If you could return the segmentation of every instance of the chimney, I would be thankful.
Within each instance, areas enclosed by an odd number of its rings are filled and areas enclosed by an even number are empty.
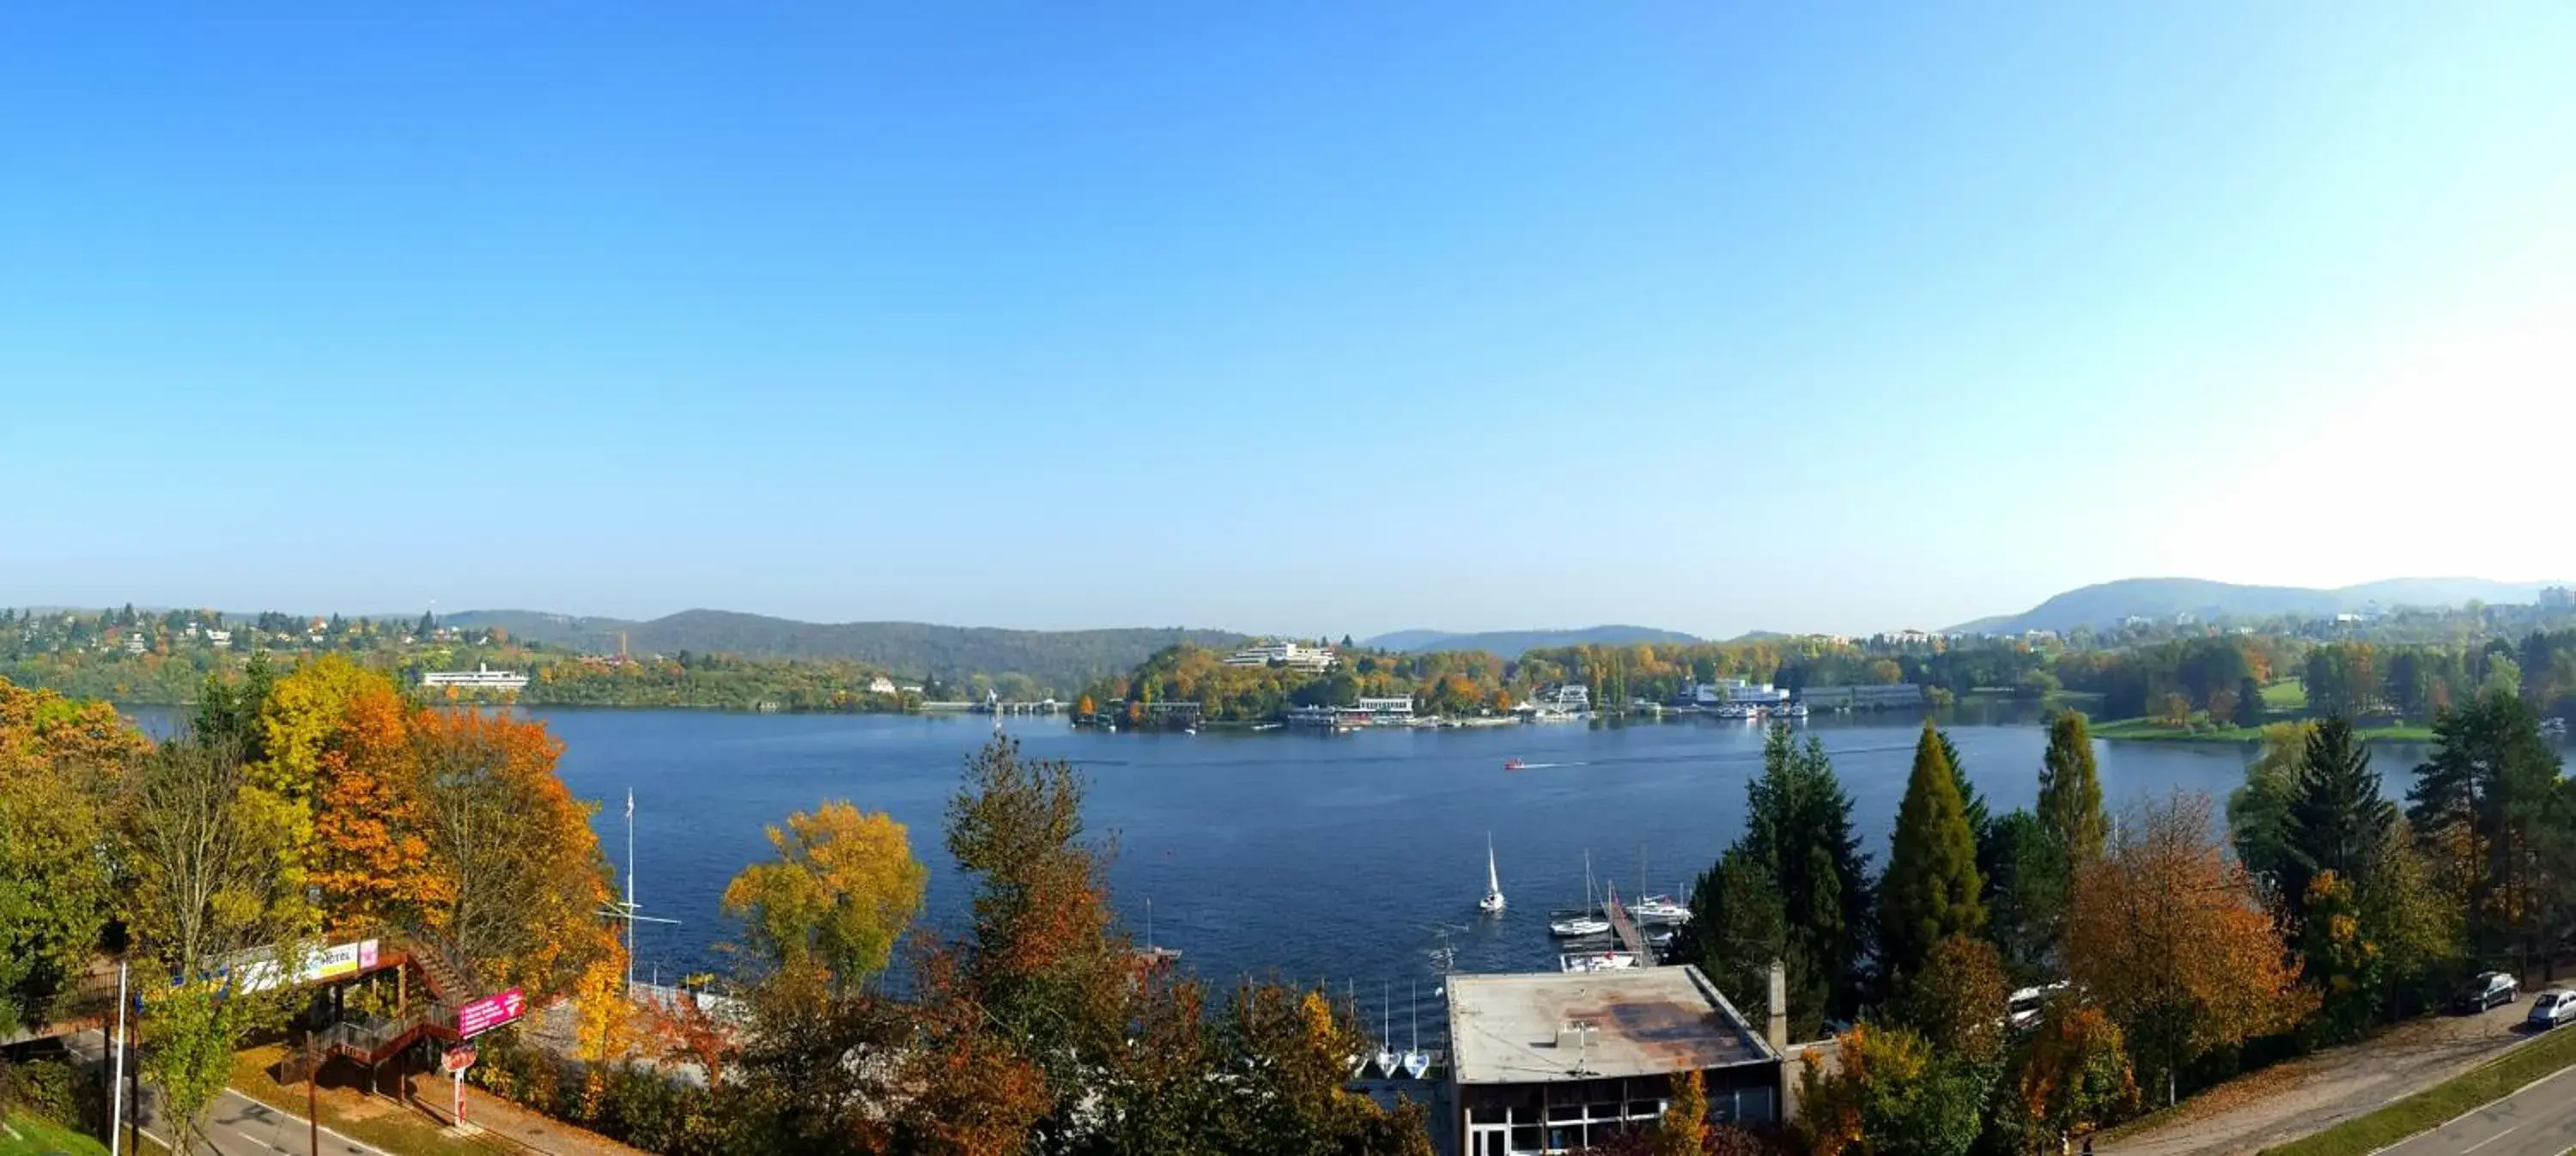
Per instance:
[[[1788,1010],[1784,963],[1775,958],[1768,968],[1768,1012],[1766,1039],[1774,1052],[1785,1055],[1789,1046]]]

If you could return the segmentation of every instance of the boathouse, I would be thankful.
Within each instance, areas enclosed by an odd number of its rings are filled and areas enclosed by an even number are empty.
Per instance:
[[[1674,1077],[1691,1070],[1702,1072],[1712,1120],[1767,1127],[1780,1121],[1784,1090],[1782,1054],[1730,1004],[1697,967],[1685,965],[1583,973],[1456,976],[1449,987],[1450,1070],[1447,1103],[1463,1156],[1534,1156],[1575,1151],[1654,1124],[1671,1098]]]

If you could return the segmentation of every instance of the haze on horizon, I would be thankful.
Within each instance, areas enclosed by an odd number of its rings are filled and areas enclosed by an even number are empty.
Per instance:
[[[1436,5],[1414,10],[975,6],[892,10],[606,3],[488,10],[32,8],[0,45],[0,403],[0,605],[138,603],[360,612],[511,607],[638,618],[700,605],[817,620],[901,619],[1022,627],[1181,625],[1338,634],[1635,623],[1702,633],[1933,627],[2020,609],[2079,584],[2150,574],[2327,587],[2401,575],[2576,577],[2576,548],[2540,524],[2576,428],[2576,69],[2576,8],[2564,4],[2023,6],[1864,11]]]

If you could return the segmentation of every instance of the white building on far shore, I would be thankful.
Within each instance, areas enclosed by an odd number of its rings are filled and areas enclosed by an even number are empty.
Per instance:
[[[524,689],[530,680],[526,673],[507,670],[492,670],[487,665],[479,664],[475,671],[425,672],[422,676],[422,686],[453,688],[460,690],[493,690],[516,691]]]
[[[1224,665],[1240,667],[1258,667],[1276,664],[1292,668],[1319,671],[1331,668],[1338,661],[1333,650],[1326,648],[1305,646],[1293,641],[1258,643],[1239,650],[1225,660]]]

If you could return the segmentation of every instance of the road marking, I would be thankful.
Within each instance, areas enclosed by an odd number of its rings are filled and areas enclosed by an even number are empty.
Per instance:
[[[2497,1134],[2461,1150],[2461,1156],[2466,1156],[2467,1153],[2473,1152],[2509,1135],[2516,1129],[2519,1125],[2508,1127]]]

